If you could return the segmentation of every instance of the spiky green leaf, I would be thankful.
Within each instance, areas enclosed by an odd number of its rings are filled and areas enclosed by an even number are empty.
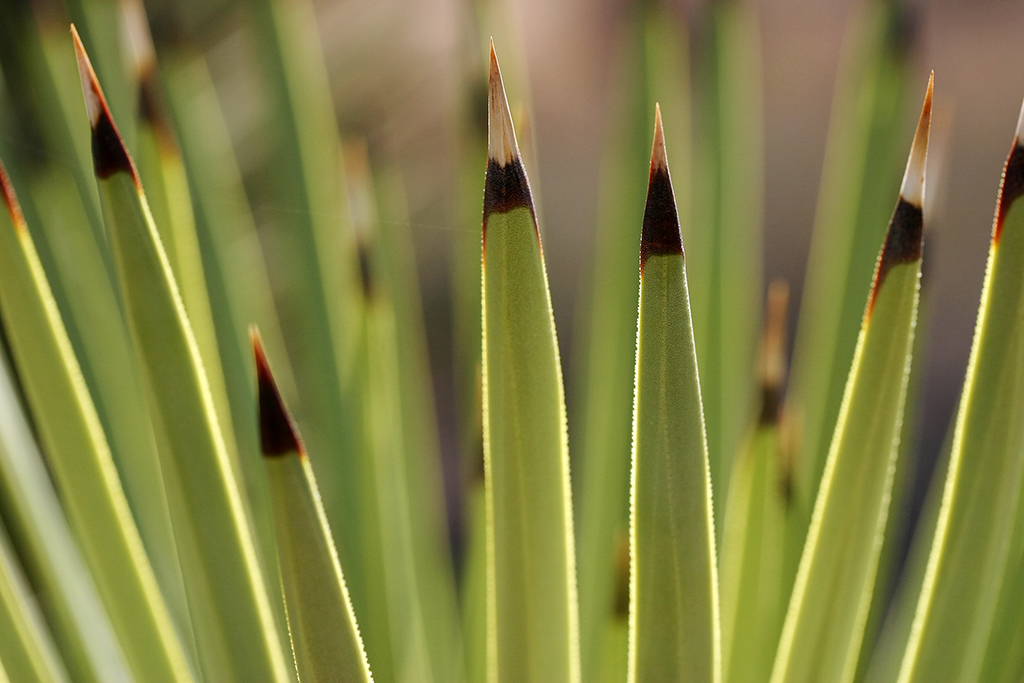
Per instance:
[[[640,251],[640,285],[631,478],[629,656],[627,681],[634,683],[690,679],[717,682],[721,681],[721,653],[716,552],[708,455],[680,229],[665,151],[660,112],[657,108],[647,204],[644,215]]]

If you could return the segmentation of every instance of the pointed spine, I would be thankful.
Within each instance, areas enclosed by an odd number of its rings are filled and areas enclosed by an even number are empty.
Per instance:
[[[507,212],[517,208],[528,208],[537,224],[534,205],[527,175],[521,159],[499,67],[492,40],[490,48],[490,67],[488,93],[488,159],[483,210],[483,236],[486,241],[486,225],[490,214]]]
[[[94,70],[75,26],[70,25],[91,129],[91,143],[96,176],[101,179],[106,179],[118,172],[127,172],[139,186],[138,174],[110,112],[107,102],[98,81]]]
[[[924,103],[901,187],[900,197],[887,231],[886,238],[877,266],[868,311],[869,316],[874,307],[875,300],[888,272],[893,266],[903,263],[910,263],[921,259],[923,243],[923,211],[925,191],[925,174],[931,118],[934,72],[930,77]]]
[[[641,272],[649,256],[660,255],[683,254],[683,250],[680,225],[667,160],[660,109],[660,105],[656,104],[655,111],[655,130],[650,167],[649,185],[642,230],[640,257]]]
[[[291,453],[297,453],[303,458],[305,453],[293,421],[284,404],[271,371],[258,333],[252,328],[250,334],[256,369],[258,389],[259,419],[262,454],[269,458],[285,456]]]
[[[789,294],[789,285],[783,280],[774,280],[769,287],[764,335],[762,340],[761,361],[761,382],[762,404],[758,425],[765,426],[774,425],[778,422],[786,373],[786,334]]]

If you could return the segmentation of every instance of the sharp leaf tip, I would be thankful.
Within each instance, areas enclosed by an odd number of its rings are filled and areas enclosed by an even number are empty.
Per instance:
[[[656,169],[668,169],[667,155],[665,147],[664,133],[660,109],[660,105],[656,102],[655,107],[655,122],[651,161],[651,168],[652,172]]]
[[[490,53],[490,64],[488,98],[488,150],[489,158],[495,160],[502,167],[519,158],[519,151],[505,91],[492,39]]]
[[[656,108],[655,132],[653,141],[648,191],[642,227],[640,256],[641,271],[649,256],[656,255],[683,255],[683,249],[679,219],[665,150],[664,139],[660,116],[660,108]]]
[[[920,208],[924,206],[925,180],[929,136],[931,120],[934,71],[930,76],[922,109],[901,187],[901,198],[915,207]]]
[[[303,450],[296,430],[286,409],[271,371],[257,330],[253,326],[250,331],[257,376],[260,432],[262,453],[266,457],[278,457],[293,453],[301,454]]]
[[[71,32],[76,54],[76,59],[84,95],[91,128],[95,130],[105,108],[105,101],[94,70],[83,43],[75,25],[71,24]]]
[[[95,175],[102,180],[120,171],[130,174],[138,186],[137,172],[114,122],[91,62],[75,26],[71,24],[71,29],[84,96],[92,134],[92,147]]]

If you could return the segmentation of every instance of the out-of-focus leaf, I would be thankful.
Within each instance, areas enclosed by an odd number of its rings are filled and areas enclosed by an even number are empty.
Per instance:
[[[468,482],[463,505],[466,533],[466,553],[463,563],[460,597],[462,607],[461,614],[461,627],[466,658],[466,679],[471,683],[485,683],[487,679],[487,535],[485,491],[481,473],[481,480]]]
[[[443,510],[439,494],[443,491],[439,468],[436,432],[432,422],[432,400],[422,392],[429,388],[418,318],[418,298],[414,283],[415,265],[407,251],[411,246],[399,208],[404,202],[394,185],[375,193],[366,148],[355,144],[346,153],[352,223],[356,233],[363,288],[367,382],[364,396],[366,444],[360,465],[366,467],[375,489],[379,526],[369,531],[381,541],[384,603],[390,630],[391,660],[396,681],[461,681],[462,660],[455,620],[454,586],[449,565]],[[393,220],[379,219],[376,206],[388,206]],[[377,198],[383,192],[391,193],[387,200]]]
[[[359,415],[353,408],[360,400],[359,378],[354,375],[361,326],[358,309],[358,272],[349,227],[338,134],[312,3],[308,0],[263,0],[248,3],[268,93],[263,140],[267,143],[267,159],[258,200],[253,205],[262,238],[266,238],[268,268],[277,298],[281,327],[301,401],[293,407],[319,477],[319,484],[357,614],[366,613],[364,575],[361,529],[365,510],[358,468]],[[368,637],[366,645],[372,657],[373,645]],[[382,681],[388,679],[374,664]]]
[[[751,430],[745,449],[740,452],[733,466],[725,515],[721,556],[721,585],[723,681],[740,683],[764,683],[770,675],[790,587],[785,564],[789,488],[780,439],[779,411],[785,377],[786,334],[788,288],[784,282],[773,282],[769,290],[766,323],[759,357],[762,406],[758,422]]]
[[[480,199],[485,179],[479,168],[481,159],[486,157],[487,85],[476,32],[466,40],[465,57],[459,63],[463,85],[458,142],[457,217],[458,229],[452,233],[452,345],[461,473],[459,481],[461,486],[459,527],[463,541],[458,570],[465,671],[469,683],[485,683],[487,674],[486,655],[486,556],[486,525],[482,438],[481,341],[481,262]]]
[[[1,665],[15,681],[27,683],[58,683],[70,680],[36,604],[31,589],[22,573],[5,529],[0,524],[0,659]]]
[[[137,153],[135,157],[141,182],[147,189],[147,197],[161,241],[165,248],[198,346],[229,456],[238,460],[238,449],[211,306],[205,270],[194,215],[192,199],[181,150],[166,109],[164,93],[145,13],[140,0],[121,0],[123,20],[136,67],[139,106],[136,113]]]
[[[227,127],[204,57],[185,48],[169,48],[160,58],[170,106],[177,124],[194,203],[196,224],[225,377],[244,482],[265,571],[273,573],[276,563],[273,521],[266,478],[259,451],[257,417],[251,409],[256,399],[256,387],[252,380],[248,326],[256,323],[268,352],[280,360],[276,364],[278,386],[289,401],[299,401],[287,358],[261,247],[233,151]],[[272,595],[279,590],[271,585]]]
[[[394,340],[398,406],[401,412],[404,485],[409,499],[412,555],[417,575],[418,599],[422,608],[429,658],[435,680],[458,683],[465,678],[445,498],[445,488],[425,331],[415,257],[402,179],[395,171],[379,174],[374,198],[379,212],[378,270],[386,283],[394,318]]]
[[[760,42],[756,6],[747,0],[710,3],[708,16],[697,41],[694,97],[693,228],[689,233],[687,273],[708,443],[711,480],[714,493],[716,529],[721,534],[725,498],[731,465],[754,418],[754,364],[762,301],[762,262],[763,162]]]

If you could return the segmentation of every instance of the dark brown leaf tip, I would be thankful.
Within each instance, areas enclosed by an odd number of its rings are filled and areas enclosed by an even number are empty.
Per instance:
[[[250,331],[256,369],[258,388],[259,420],[262,452],[265,457],[281,457],[296,452],[300,457],[304,457],[305,452],[295,426],[285,407],[267,361],[259,335],[254,326]]]
[[[486,228],[488,219],[492,214],[503,213],[519,208],[528,208],[533,216],[536,227],[536,216],[528,179],[520,157],[513,124],[492,39],[490,49],[490,68],[488,92],[488,161],[485,183],[483,214],[483,236],[486,243]]]
[[[139,120],[152,127],[161,153],[179,155],[177,140],[170,122],[166,115],[166,111],[157,73],[154,69],[147,69],[139,74],[138,109]]]
[[[683,255],[683,249],[679,219],[668,165],[659,105],[656,105],[655,118],[655,130],[650,169],[649,186],[642,228],[640,256],[641,273],[648,258],[653,255]]]
[[[912,263],[921,259],[923,244],[923,210],[925,193],[927,157],[931,118],[934,76],[932,72],[929,80],[923,105],[902,183],[899,200],[889,225],[881,253],[879,257],[868,307],[868,316],[872,312],[879,291],[889,271],[893,266],[904,263]]]
[[[517,208],[527,208],[534,214],[534,207],[528,179],[524,167],[518,158],[503,166],[492,157],[488,162],[485,183],[483,215],[484,228],[486,233],[486,224],[490,215],[498,213],[504,213]]]
[[[10,179],[1,161],[0,164],[0,194],[2,194],[4,202],[10,215],[14,227],[19,233],[25,231],[26,225],[22,211],[17,199]]]
[[[126,172],[131,176],[136,185],[139,184],[137,172],[114,122],[100,85],[76,28],[72,24],[71,29],[92,135],[92,147],[95,175],[101,179],[106,179],[118,172]]]
[[[882,252],[879,257],[869,305],[869,316],[873,309],[878,293],[889,271],[893,266],[906,263],[912,263],[921,259],[923,248],[923,209],[908,202],[901,197],[897,204],[894,214],[890,222]]]
[[[373,300],[375,292],[371,248],[369,244],[364,241],[358,241],[356,245],[357,260],[359,271],[361,289],[363,296],[366,301]]]
[[[774,425],[778,422],[782,401],[782,395],[786,374],[787,325],[788,315],[789,287],[785,280],[778,279],[769,284],[764,331],[762,337],[759,358],[759,370],[762,393],[762,406],[759,421],[760,426]]]
[[[998,244],[1006,217],[1012,204],[1024,194],[1024,105],[1022,105],[1012,149],[1005,165],[999,195],[993,241]]]

